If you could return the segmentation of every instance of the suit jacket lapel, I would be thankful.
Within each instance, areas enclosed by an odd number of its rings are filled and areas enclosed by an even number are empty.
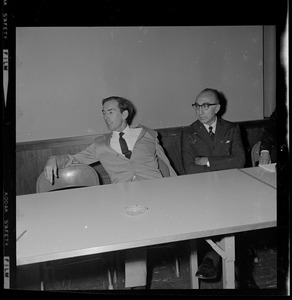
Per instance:
[[[142,128],[142,129],[137,139],[135,144],[145,135],[146,131],[146,129],[142,126],[139,125],[137,126]]]
[[[104,137],[105,144],[108,148],[112,148],[110,146],[110,142],[112,135],[112,133],[107,133],[109,134],[105,134]]]
[[[199,136],[208,144],[210,148],[213,148],[214,146],[214,144],[205,127],[200,121],[196,121],[198,122],[194,124],[195,131],[197,131]]]
[[[223,135],[224,135],[224,127],[222,123],[220,118],[217,118],[216,133],[215,131],[214,142],[214,146],[221,140]]]

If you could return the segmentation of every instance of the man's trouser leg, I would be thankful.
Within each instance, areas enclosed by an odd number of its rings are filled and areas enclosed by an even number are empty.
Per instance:
[[[126,250],[125,252],[125,287],[127,287],[146,286],[147,272],[147,271],[146,249],[147,248],[137,248],[135,249]]]

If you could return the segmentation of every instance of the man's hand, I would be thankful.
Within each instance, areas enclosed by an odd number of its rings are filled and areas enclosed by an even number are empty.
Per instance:
[[[269,152],[261,152],[261,154],[259,160],[259,165],[268,164],[272,163],[271,162],[271,158]]]
[[[195,163],[198,165],[203,165],[201,166],[207,165],[209,160],[208,159],[207,157],[198,157],[195,159]]]
[[[51,184],[53,184],[54,176],[58,178],[57,170],[58,172],[58,170],[56,157],[52,156],[54,157],[50,157],[50,158],[47,162],[44,168],[44,174],[47,180],[50,181]]]

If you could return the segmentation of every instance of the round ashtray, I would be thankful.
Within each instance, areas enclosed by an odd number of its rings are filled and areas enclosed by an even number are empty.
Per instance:
[[[143,214],[144,212],[148,210],[148,208],[142,205],[136,204],[135,204],[125,207],[126,214],[131,216],[135,216]]]

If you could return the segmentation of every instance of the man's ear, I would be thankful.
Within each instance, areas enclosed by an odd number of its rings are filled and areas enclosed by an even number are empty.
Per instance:
[[[129,115],[129,114],[128,110],[125,110],[122,112],[122,116],[125,121]]]
[[[218,103],[215,110],[216,115],[218,113],[221,107],[220,103],[219,105]]]

